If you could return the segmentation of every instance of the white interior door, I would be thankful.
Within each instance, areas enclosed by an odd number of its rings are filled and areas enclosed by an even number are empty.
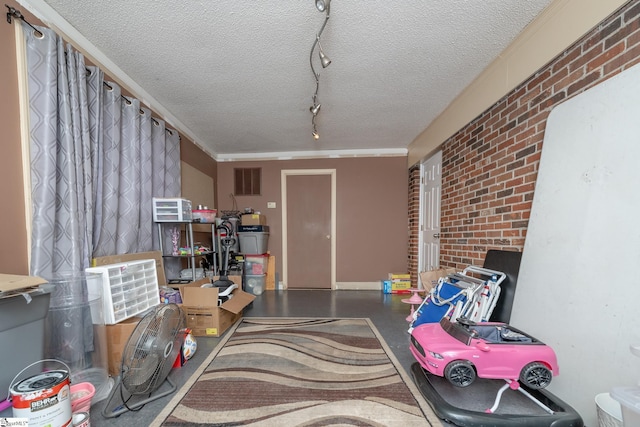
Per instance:
[[[439,267],[440,245],[440,225],[441,203],[441,185],[442,151],[438,152],[421,164],[421,197],[420,204],[421,208],[420,217],[419,260],[419,271],[428,271]]]

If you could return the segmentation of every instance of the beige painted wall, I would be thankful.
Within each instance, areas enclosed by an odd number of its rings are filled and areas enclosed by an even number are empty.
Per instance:
[[[409,167],[425,159],[439,148],[444,141],[541,68],[596,25],[624,4],[627,0],[556,0],[546,9],[540,17],[530,24],[506,50],[469,86],[409,145],[408,160]]]
[[[24,194],[22,181],[23,177],[21,146],[18,83],[15,46],[14,25],[8,25],[4,19],[0,27],[0,75],[0,127],[2,131],[2,146],[0,158],[0,169],[2,173],[2,179],[0,183],[0,198],[4,207],[0,216],[0,233],[3,242],[0,246],[0,272],[14,274],[28,274],[28,266]],[[18,8],[19,4],[10,0],[5,4]]]
[[[214,178],[200,171],[182,160],[181,167],[182,198],[183,197],[191,201],[194,209],[199,205],[207,206],[210,210],[215,208],[215,189]]]
[[[280,189],[281,169],[336,169],[337,189],[337,243],[336,282],[371,282],[386,279],[388,272],[407,271],[408,237],[408,189],[408,177],[405,157],[355,158],[242,162],[223,162],[218,164],[218,179],[219,209],[232,209],[232,199],[228,196],[233,193],[233,169],[239,167],[262,167],[262,196],[236,196],[238,210],[250,207],[265,214],[270,228],[269,249],[276,258],[278,273],[282,271],[282,218]],[[267,209],[267,202],[276,202],[276,209]]]

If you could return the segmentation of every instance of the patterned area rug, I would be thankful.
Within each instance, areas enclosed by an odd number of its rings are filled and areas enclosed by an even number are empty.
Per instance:
[[[247,318],[242,320],[204,363],[189,381],[151,425],[156,426],[317,426],[441,426],[440,422],[392,354],[369,319],[303,319],[281,318]]]

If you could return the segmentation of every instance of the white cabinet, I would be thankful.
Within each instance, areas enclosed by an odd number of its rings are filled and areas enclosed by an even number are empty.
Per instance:
[[[126,319],[137,315],[160,303],[156,264],[154,259],[149,260],[139,260],[128,262],[87,268],[86,273],[96,273],[101,275],[101,280],[90,281],[89,292],[102,294],[105,324],[114,324]]]

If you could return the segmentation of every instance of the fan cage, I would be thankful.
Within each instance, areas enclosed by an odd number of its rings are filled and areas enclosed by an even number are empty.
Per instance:
[[[126,390],[133,395],[152,393],[166,378],[179,354],[181,346],[181,332],[185,328],[183,312],[177,304],[165,304],[157,307],[142,318],[132,333],[123,352],[121,371],[121,381]]]

